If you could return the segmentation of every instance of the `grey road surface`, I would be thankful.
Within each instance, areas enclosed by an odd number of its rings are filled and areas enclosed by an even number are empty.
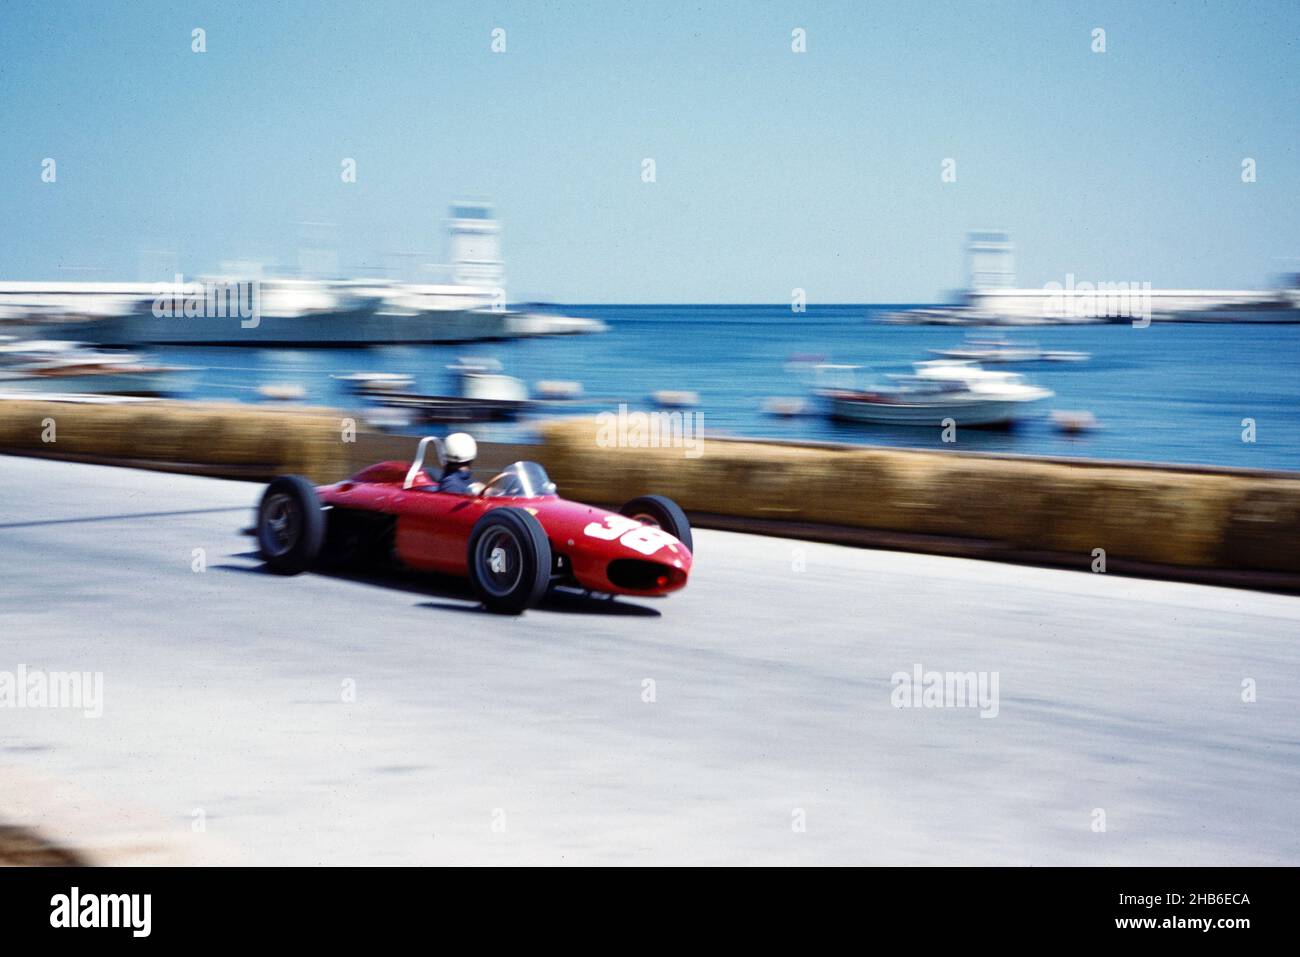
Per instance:
[[[0,670],[103,672],[102,717],[55,708],[0,708],[0,780],[56,782],[52,791],[143,813],[179,838],[189,860],[258,863],[531,863],[1300,864],[1300,597],[701,531],[694,577],[686,591],[662,601],[559,601],[514,620],[481,613],[462,588],[415,579],[264,574],[244,528],[261,488],[250,484],[0,456]],[[927,670],[997,674],[997,707],[894,707],[892,675]],[[23,823],[42,824],[41,801],[30,801]]]

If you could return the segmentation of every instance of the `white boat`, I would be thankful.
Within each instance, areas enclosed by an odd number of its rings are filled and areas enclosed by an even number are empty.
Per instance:
[[[553,401],[570,401],[579,399],[583,396],[584,390],[581,382],[574,380],[540,380],[534,384],[534,392],[542,399]]]
[[[492,357],[466,355],[457,357],[454,362],[447,364],[445,368],[456,377],[468,374],[495,373],[502,372],[503,367],[500,361]]]
[[[1069,361],[1084,361],[1090,358],[1089,353],[1072,350],[1045,350],[1032,343],[1018,343],[1012,340],[969,337],[963,345],[955,348],[929,350],[932,354],[946,359],[961,360],[993,364],[1028,363],[1044,361],[1060,362]]]
[[[1098,422],[1094,414],[1089,411],[1057,410],[1052,412],[1050,420],[1054,428],[1066,434],[1078,434],[1095,431],[1099,426]]]
[[[604,326],[597,321],[558,317],[519,320],[524,331],[514,333],[505,307],[504,268],[500,250],[500,227],[490,203],[456,202],[447,221],[449,262],[426,271],[450,272],[444,282],[404,282],[381,280],[335,280],[247,275],[210,276],[192,283],[176,276],[158,283],[98,283],[0,282],[0,321],[21,326],[24,335],[92,342],[109,346],[167,345],[294,346],[449,343],[503,339],[515,335],[597,331]]]
[[[654,404],[663,408],[678,408],[683,409],[697,407],[700,402],[699,394],[691,390],[659,390],[652,393],[650,397]]]
[[[460,396],[466,399],[525,404],[529,399],[527,387],[521,380],[503,373],[500,361],[490,357],[462,356],[446,367],[456,379]]]
[[[963,306],[914,308],[890,311],[881,317],[882,322],[893,324],[950,325],[979,325],[981,317],[972,310]]]
[[[552,335],[571,335],[592,334],[608,331],[609,325],[600,320],[584,317],[578,317],[554,314],[540,311],[510,311],[505,314],[506,334],[511,337],[536,337]]]
[[[414,384],[413,376],[403,373],[373,372],[359,372],[335,377],[346,384],[351,390],[362,394],[383,393],[410,390]]]
[[[805,399],[794,397],[768,397],[762,404],[762,412],[768,415],[786,418],[802,416],[809,412],[809,404]]]
[[[457,384],[455,394],[439,395],[423,394],[398,390],[369,392],[369,396],[385,409],[380,415],[404,416],[413,421],[436,422],[482,422],[514,419],[532,404],[526,386],[520,379],[502,373],[499,360],[481,357],[462,357],[446,367],[453,375]]]
[[[827,404],[832,417],[848,421],[893,425],[941,426],[944,419],[952,419],[960,426],[988,426],[1008,424],[1023,418],[1035,404],[1054,395],[1051,391],[1030,384],[1018,373],[988,370],[966,361],[935,360],[915,364],[913,374],[889,376],[889,383],[863,388],[824,388],[817,391]],[[848,370],[854,367],[836,366],[827,369]]]
[[[981,230],[968,233],[966,252],[967,290],[963,300],[972,320],[982,324],[1017,325],[1142,322],[1146,321],[1261,322],[1300,323],[1300,275],[1283,276],[1276,288],[1253,290],[1159,289],[1118,276],[1107,277],[1110,281],[1077,281],[1073,273],[1067,273],[1063,282],[1053,281],[1039,288],[1017,287],[1013,245],[1007,232],[1000,230]]]
[[[158,365],[135,353],[102,351],[76,342],[52,341],[14,341],[0,345],[0,389],[27,392],[143,396],[168,396],[185,391],[190,377],[195,370],[185,367]]]
[[[527,387],[522,381],[512,376],[498,373],[467,373],[461,376],[461,394],[465,399],[494,402],[527,403],[529,398]]]
[[[274,401],[282,401],[286,402],[299,401],[305,398],[307,394],[306,388],[299,383],[269,383],[257,387],[257,392],[260,397]]]

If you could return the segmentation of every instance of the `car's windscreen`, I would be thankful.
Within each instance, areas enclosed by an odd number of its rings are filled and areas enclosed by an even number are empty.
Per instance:
[[[543,467],[536,462],[521,461],[512,464],[491,480],[483,494],[490,497],[530,497],[553,494],[555,489]]]

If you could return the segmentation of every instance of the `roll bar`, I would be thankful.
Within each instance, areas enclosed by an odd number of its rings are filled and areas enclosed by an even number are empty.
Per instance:
[[[415,478],[423,467],[427,449],[430,443],[434,444],[435,452],[440,466],[444,464],[444,456],[442,442],[437,436],[427,436],[420,440],[415,457],[407,473],[403,486],[404,490],[412,488]]]

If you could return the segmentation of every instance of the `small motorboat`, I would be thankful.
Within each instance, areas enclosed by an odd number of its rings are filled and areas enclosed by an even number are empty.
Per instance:
[[[262,398],[274,401],[298,401],[304,399],[307,393],[304,386],[294,383],[268,383],[258,387],[257,392]]]
[[[404,391],[390,391],[370,396],[385,408],[404,410],[418,421],[436,423],[497,421],[512,420],[531,405],[527,387],[521,380],[500,372],[501,366],[495,359],[472,362],[463,360],[448,368],[456,375],[458,395],[428,395]]]
[[[344,382],[351,391],[360,394],[379,394],[412,389],[415,379],[410,375],[402,373],[378,372],[359,372],[335,377],[338,380]]]
[[[609,325],[598,319],[560,315],[542,311],[512,311],[505,314],[506,329],[509,335],[515,337],[528,337],[591,334],[608,331]]]
[[[187,390],[193,369],[187,367],[160,365],[136,353],[103,350],[75,341],[16,340],[0,344],[0,388],[49,393],[113,395],[150,397],[175,395]]]
[[[969,337],[963,345],[955,348],[928,350],[934,355],[946,359],[992,364],[1081,361],[1089,359],[1090,355],[1085,352],[1070,350],[1044,350],[1031,343],[1018,343],[1013,340]]]
[[[394,419],[400,417],[408,421],[443,423],[506,421],[514,420],[528,405],[527,400],[472,398],[460,396],[444,396],[413,393],[391,393],[379,400],[380,408],[391,414]]]
[[[866,387],[831,387],[818,390],[833,418],[848,421],[890,425],[940,426],[945,419],[952,419],[960,426],[994,426],[1011,424],[1025,416],[1035,404],[1053,396],[1053,392],[1030,384],[1018,373],[988,370],[967,361],[936,360],[914,364],[914,373],[888,376],[890,382]],[[842,372],[856,367],[836,366],[831,368]]]
[[[362,415],[365,422],[372,427],[381,430],[399,430],[411,427],[415,422],[414,410],[402,407],[378,406],[363,411]]]
[[[582,382],[570,380],[540,380],[534,384],[534,392],[539,398],[554,401],[566,401],[580,399],[584,393]]]
[[[500,361],[492,357],[472,356],[461,356],[445,367],[449,372],[458,377],[463,375],[472,374],[501,373],[503,367]]]
[[[795,397],[771,397],[763,401],[762,410],[765,414],[778,417],[795,417],[807,414],[811,407],[807,400]]]
[[[792,353],[784,363],[784,370],[788,373],[804,373],[827,361],[828,357],[824,354],[812,353]]]
[[[1077,362],[1086,361],[1091,358],[1090,353],[1073,350],[1047,350],[1042,353],[1042,361],[1055,362]]]
[[[893,324],[956,325],[969,325],[978,324],[984,317],[971,308],[963,306],[954,306],[897,310],[885,313],[881,318],[882,322]]]
[[[1098,428],[1099,424],[1094,414],[1088,411],[1054,410],[1049,417],[1054,428],[1066,434],[1081,434],[1094,431]]]
[[[692,408],[699,405],[700,399],[698,392],[687,390],[659,390],[652,393],[650,398],[658,406],[664,408]]]

